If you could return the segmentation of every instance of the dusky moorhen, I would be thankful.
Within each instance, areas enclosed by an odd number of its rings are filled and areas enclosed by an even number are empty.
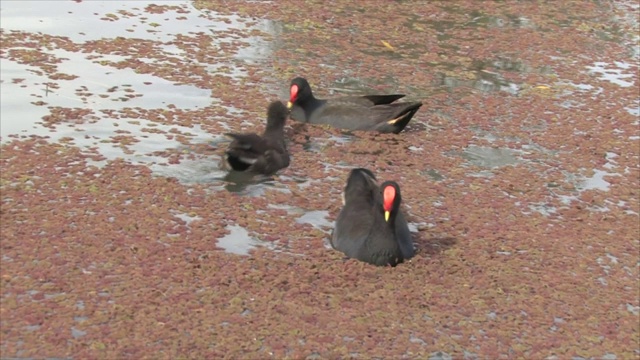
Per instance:
[[[349,257],[379,266],[389,265],[394,266],[416,255],[407,222],[400,208],[401,198],[399,185],[393,181],[385,181],[379,187],[374,175],[369,169],[355,168],[350,172],[343,195],[344,206],[338,216],[331,238],[331,243],[334,249],[341,251]]]
[[[381,95],[349,96],[326,99],[316,99],[307,80],[298,76],[290,82],[290,98],[287,106],[291,111],[290,118],[297,121],[315,124],[328,124],[337,128],[353,130],[365,130],[378,131],[382,133],[398,133],[402,131],[421,106],[422,102],[406,102],[392,103],[405,96],[401,94]]]
[[[241,134],[233,133],[224,134],[234,139],[229,145],[226,151],[226,159],[231,168],[237,171],[247,171],[258,174],[270,175],[289,165],[290,160],[284,140],[284,127],[288,113],[287,109],[283,103],[279,101],[274,101],[269,104],[267,112],[267,124],[262,136],[252,133],[245,133]]]

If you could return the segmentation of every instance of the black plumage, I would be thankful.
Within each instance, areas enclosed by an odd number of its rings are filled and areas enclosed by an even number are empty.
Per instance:
[[[226,160],[232,169],[238,171],[247,171],[258,174],[270,175],[289,165],[290,159],[284,140],[284,127],[288,113],[287,109],[283,103],[279,101],[274,101],[269,104],[267,115],[267,124],[263,134],[247,133],[242,134],[232,133],[225,134],[233,139],[226,151]]]
[[[334,248],[344,253],[349,257],[380,266],[390,265],[394,266],[414,256],[415,252],[407,222],[400,208],[402,199],[399,185],[393,181],[387,181],[378,186],[374,175],[369,169],[357,168],[350,172],[343,196],[344,206],[337,218],[330,242]]]
[[[328,99],[318,99],[314,97],[310,86],[306,79],[299,77],[292,80],[290,86],[290,98],[287,106],[291,111],[290,118],[297,121],[315,124],[328,124],[337,128],[353,130],[363,130],[378,131],[384,133],[398,133],[402,131],[421,106],[422,102],[403,102],[393,103],[406,95],[401,94],[381,95],[347,96]]]

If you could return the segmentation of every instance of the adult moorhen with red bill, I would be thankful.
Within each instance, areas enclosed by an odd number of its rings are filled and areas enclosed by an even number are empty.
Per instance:
[[[400,187],[395,181],[387,181],[378,186],[375,176],[369,169],[355,168],[350,172],[343,195],[344,206],[338,216],[331,238],[333,248],[344,253],[349,257],[379,266],[389,265],[394,266],[416,255],[407,222],[400,208],[401,200]]]
[[[289,155],[287,151],[284,139],[284,127],[288,113],[287,109],[283,103],[279,101],[274,101],[270,103],[267,112],[267,124],[262,136],[252,133],[236,134],[238,133],[226,133],[225,135],[231,137],[233,140],[229,145],[226,151],[226,159],[231,168],[237,171],[247,171],[258,174],[269,175],[273,174],[279,170],[288,166],[290,161]]]
[[[290,82],[290,98],[287,106],[291,111],[290,117],[294,120],[314,124],[328,124],[334,127],[351,130],[361,130],[378,131],[382,133],[398,133],[402,131],[421,106],[422,102],[406,102],[392,103],[406,95],[401,94],[381,95],[348,96],[329,99],[316,99],[307,80],[298,76]]]

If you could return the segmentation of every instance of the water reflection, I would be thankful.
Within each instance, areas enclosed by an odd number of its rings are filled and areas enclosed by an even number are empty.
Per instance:
[[[209,89],[177,82],[171,77],[161,77],[118,65],[134,58],[144,64],[173,67],[175,63],[184,61],[238,81],[246,75],[245,65],[261,61],[269,57],[272,50],[271,43],[260,34],[281,32],[278,24],[267,20],[245,18],[237,15],[222,15],[211,11],[201,12],[195,9],[190,1],[54,2],[8,1],[2,3],[1,19],[3,31],[13,42],[33,44],[33,55],[45,58],[47,63],[28,61],[19,47],[9,48],[0,61],[2,103],[0,129],[3,141],[36,134],[57,142],[64,138],[66,143],[102,155],[105,159],[94,164],[99,166],[110,160],[121,158],[131,162],[150,166],[155,173],[165,176],[173,176],[184,182],[203,182],[224,181],[226,172],[218,170],[218,160],[199,155],[168,166],[167,151],[182,154],[191,152],[184,144],[185,139],[192,144],[204,143],[212,137],[198,125],[189,126],[167,125],[161,122],[144,119],[145,110],[162,112],[169,107],[174,111],[190,111],[213,106],[225,108],[229,116],[206,120],[217,121],[224,128],[224,121],[242,113],[242,109],[221,105]],[[147,56],[135,49],[123,49],[104,54],[83,47],[98,41],[112,41],[138,38],[143,45],[154,49]],[[192,58],[183,46],[190,46],[191,42],[177,41],[203,35],[210,36],[213,45],[224,49],[217,52],[220,56]],[[52,112],[52,108],[61,109],[69,108],[90,109],[89,115],[43,126],[41,119]],[[241,41],[244,45],[227,48],[225,44],[238,43],[239,30],[252,34]],[[143,115],[134,119],[122,114],[124,107]],[[122,135],[132,140],[125,144],[117,142]],[[159,11],[148,11],[148,6],[165,6]]]

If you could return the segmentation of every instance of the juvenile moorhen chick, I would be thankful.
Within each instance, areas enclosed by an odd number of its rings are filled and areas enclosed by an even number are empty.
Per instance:
[[[334,249],[341,251],[349,257],[379,266],[389,265],[394,266],[416,255],[407,222],[400,208],[401,198],[399,185],[393,181],[387,181],[378,186],[374,175],[369,169],[355,168],[350,172],[343,195],[344,206],[338,217],[332,234],[331,243]]]
[[[328,124],[337,128],[353,130],[363,130],[378,131],[382,133],[398,133],[402,131],[421,106],[422,102],[406,102],[392,103],[406,95],[399,94],[383,95],[348,96],[323,100],[315,98],[309,84],[305,78],[297,77],[290,82],[290,98],[287,106],[291,111],[290,118],[297,121],[315,124]]]
[[[252,133],[236,134],[238,133],[226,133],[225,135],[233,139],[226,151],[226,160],[232,169],[238,171],[247,171],[258,174],[271,175],[279,170],[288,167],[290,160],[284,140],[284,127],[288,113],[287,109],[283,103],[279,101],[274,101],[270,103],[267,112],[267,124],[264,132],[262,136]]]

